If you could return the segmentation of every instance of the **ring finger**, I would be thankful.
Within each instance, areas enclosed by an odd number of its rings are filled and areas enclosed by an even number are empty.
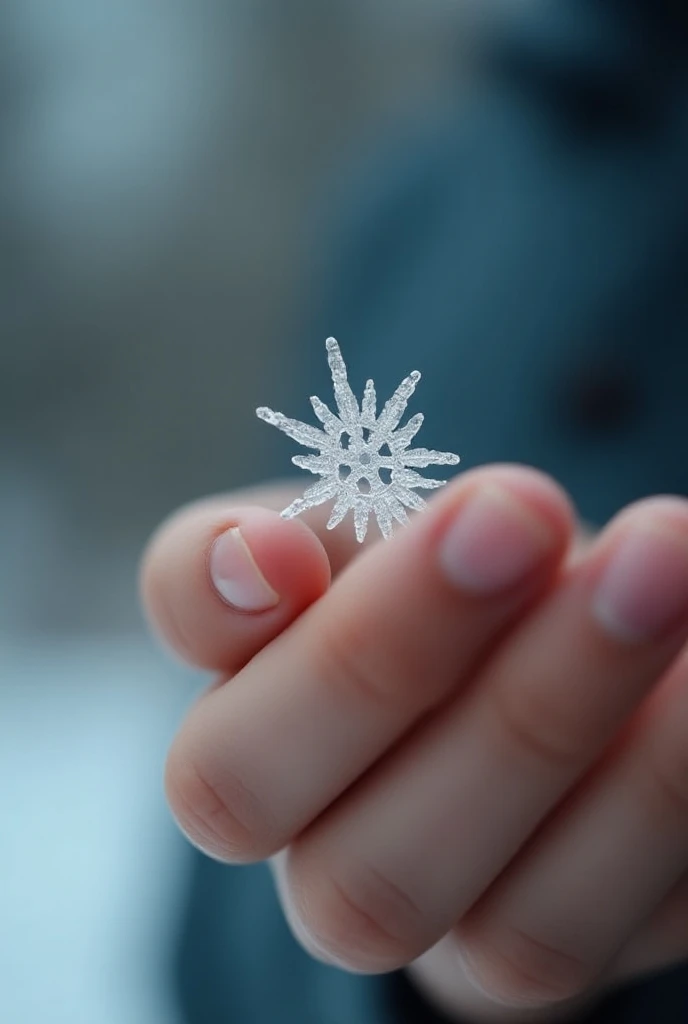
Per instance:
[[[681,657],[633,724],[620,751],[583,788],[545,831],[523,862],[506,875],[460,926],[457,934],[483,986],[509,1002],[544,1003],[569,997],[593,984],[633,934],[649,918],[684,875],[688,861],[688,657]],[[683,956],[686,950],[683,926]]]

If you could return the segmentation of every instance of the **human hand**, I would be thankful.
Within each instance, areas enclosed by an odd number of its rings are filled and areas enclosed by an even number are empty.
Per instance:
[[[232,497],[190,507],[163,526],[149,548],[143,571],[143,593],[154,628],[185,659],[220,674],[194,707],[170,750],[166,780],[172,810],[190,839],[215,858],[238,863],[270,858],[287,918],[301,943],[317,957],[357,971],[380,972],[417,962],[422,985],[447,1009],[467,1004],[462,986],[452,992],[446,964],[487,994],[476,1015],[497,1004],[526,1008],[559,1002],[595,989],[603,978],[621,977],[688,956],[688,663],[681,650],[688,637],[688,502],[678,498],[652,498],[624,510],[583,554],[569,558],[574,522],[566,497],[550,479],[526,467],[492,466],[465,473],[392,541],[357,547],[343,530],[326,535],[323,518],[311,512],[310,527]],[[250,577],[251,560],[229,527],[237,525],[263,576]],[[257,496],[251,504],[283,506],[284,493]]]

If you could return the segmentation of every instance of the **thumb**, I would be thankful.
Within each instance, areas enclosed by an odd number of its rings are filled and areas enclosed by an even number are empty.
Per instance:
[[[141,566],[141,589],[144,609],[152,629],[169,649],[191,664],[231,676],[285,628],[330,587],[331,567],[327,552],[315,533],[304,522],[283,520],[277,512],[254,505],[247,505],[230,497],[203,502],[183,509],[162,525],[149,544]]]

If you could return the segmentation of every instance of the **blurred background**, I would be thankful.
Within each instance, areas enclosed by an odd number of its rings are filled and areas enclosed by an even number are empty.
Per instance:
[[[0,798],[0,1019],[7,1024],[42,1022],[151,1024],[178,1019],[164,982],[170,937],[184,895],[187,849],[168,818],[159,785],[165,747],[198,679],[164,660],[145,637],[136,600],[136,562],[148,535],[160,519],[183,501],[262,477],[267,430],[254,417],[255,405],[276,401],[275,381],[292,381],[290,347],[305,319],[315,223],[338,173],[402,112],[433,107],[457,75],[477,16],[498,2],[459,0],[167,0],[5,0],[0,6]],[[323,337],[300,341],[323,362]]]
[[[130,592],[133,567],[146,534],[174,505],[202,493],[233,486],[251,475],[265,428],[254,422],[253,410],[289,366],[285,338],[293,337],[305,289],[304,265],[316,194],[321,202],[339,161],[347,161],[379,121],[412,103],[428,102],[455,65],[466,0],[351,0],[329,5],[308,0],[170,0],[6,0],[0,10],[2,145],[0,164],[2,350],[0,356],[2,508],[10,523],[2,563],[22,566],[3,606],[3,622],[15,631],[114,631],[137,628],[138,614]],[[38,577],[60,582],[60,594],[36,583]]]
[[[294,448],[254,417],[262,404],[306,417],[308,393],[330,394],[323,340],[338,335],[356,388],[371,374],[385,396],[415,365],[423,371],[424,446],[459,451],[463,467],[498,459],[531,462],[559,477],[586,520],[599,524],[635,497],[660,492],[688,493],[685,450],[688,305],[688,13],[678,0],[131,0],[3,0],[0,4],[0,909],[0,1021],[5,1024],[182,1024],[220,1020],[198,997],[216,986],[217,1007],[232,989],[225,940],[244,944],[245,933],[229,912],[238,891],[253,915],[251,884],[192,850],[176,831],[164,803],[161,781],[165,751],[184,709],[203,681],[159,652],[146,635],[137,601],[137,564],[145,541],[160,520],[185,501],[288,472]],[[258,1017],[263,980],[254,970],[250,1021],[277,1024],[270,1006]],[[197,1012],[184,1016],[177,984],[184,971],[187,1001]],[[265,887],[265,925],[280,918]],[[260,959],[248,945],[236,971]],[[253,938],[263,950],[260,913]]]

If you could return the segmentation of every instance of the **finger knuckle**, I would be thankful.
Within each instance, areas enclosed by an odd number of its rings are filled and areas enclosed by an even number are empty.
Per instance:
[[[580,757],[578,738],[565,709],[557,706],[556,696],[548,691],[544,683],[535,681],[519,686],[512,679],[509,684],[502,686],[495,691],[495,711],[501,730],[510,746],[524,753],[530,758],[542,762],[549,769],[563,769],[567,771],[577,764]]]
[[[538,1006],[567,1001],[583,993],[591,983],[593,971],[578,957],[545,940],[538,938],[519,928],[511,928],[501,932],[498,937],[489,938],[468,936],[461,944],[462,955],[469,973],[481,989],[497,1002],[515,1006]]]
[[[264,827],[265,817],[255,797],[237,777],[223,771],[221,784],[213,779],[197,759],[180,756],[173,748],[168,759],[165,776],[165,784],[168,800],[180,827],[191,842],[210,855],[231,863],[248,863],[263,859],[274,851],[269,829]]]
[[[374,709],[386,715],[393,711],[398,714],[400,693],[393,680],[398,678],[395,667],[388,663],[383,667],[375,664],[370,648],[361,628],[353,624],[339,621],[321,631],[317,654],[318,670],[331,689],[342,694],[347,703],[351,703],[352,698],[367,709]]]
[[[352,881],[348,872],[340,874],[304,871],[297,858],[290,872],[290,885],[293,904],[314,949],[319,950],[330,961],[346,968],[367,973],[377,973],[396,969],[412,961],[420,952],[407,933],[408,918],[416,914],[407,897],[394,884],[385,882],[377,873],[369,873],[367,885]]]

